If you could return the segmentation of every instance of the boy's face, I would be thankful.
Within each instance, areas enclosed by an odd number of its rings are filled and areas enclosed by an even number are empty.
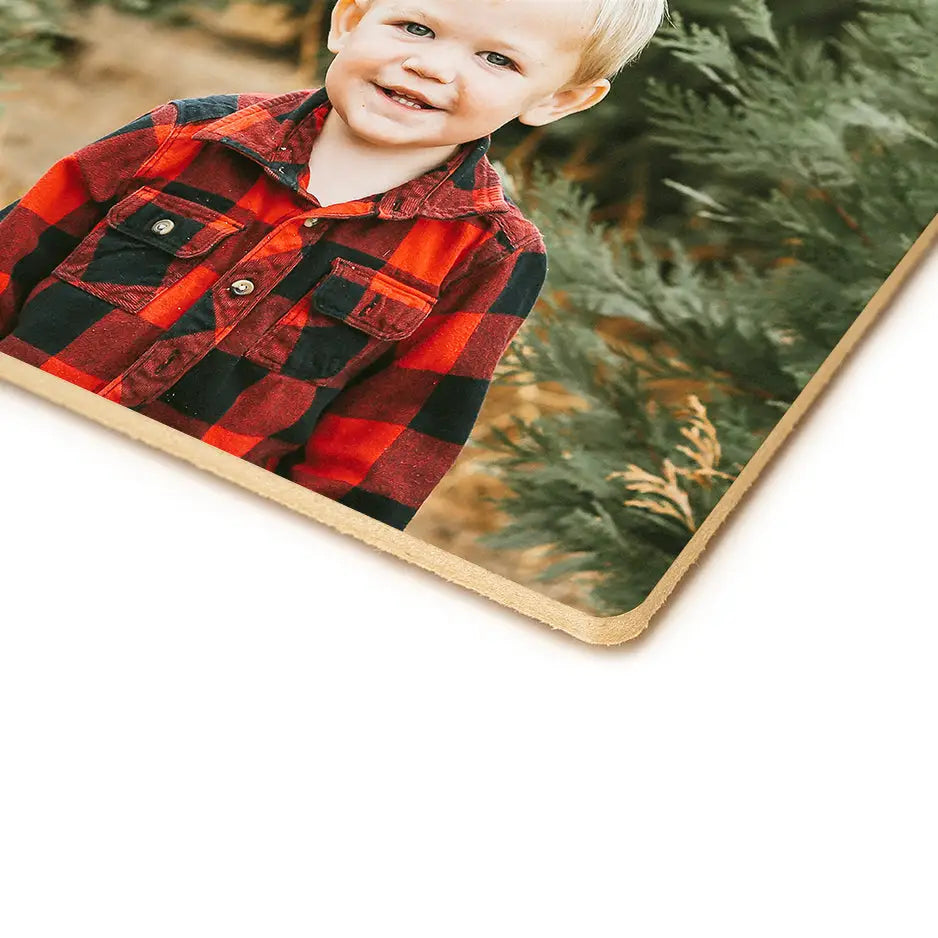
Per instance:
[[[380,147],[453,147],[483,137],[517,117],[530,125],[544,125],[599,102],[610,89],[606,80],[575,87],[568,84],[577,70],[586,33],[590,26],[593,4],[580,0],[341,0],[334,10],[328,48],[337,55],[327,74],[326,88],[334,109],[359,139]]]

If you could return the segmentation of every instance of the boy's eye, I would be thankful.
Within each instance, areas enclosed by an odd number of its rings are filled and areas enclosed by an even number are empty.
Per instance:
[[[509,58],[501,54],[492,52],[488,52],[483,54],[484,59],[490,64],[502,68],[516,68],[515,63]]]
[[[421,24],[414,22],[406,22],[408,23],[401,24],[404,31],[412,35],[420,37],[431,37],[434,35],[431,29]]]

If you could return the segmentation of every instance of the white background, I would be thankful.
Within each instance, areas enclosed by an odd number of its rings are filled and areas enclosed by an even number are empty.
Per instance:
[[[938,931],[935,733],[938,618],[934,607],[938,254],[932,257],[874,328],[640,641],[616,650],[591,648],[23,392],[0,385],[2,627],[0,633],[0,930],[6,938],[33,936],[271,936],[533,936],[824,936],[934,936]]]

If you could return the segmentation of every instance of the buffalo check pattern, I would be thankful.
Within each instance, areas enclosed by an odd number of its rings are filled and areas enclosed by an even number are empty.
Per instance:
[[[541,235],[507,198],[486,155],[488,139],[467,144],[446,164],[398,188],[361,200],[324,207],[307,191],[309,154],[331,106],[323,90],[302,90],[280,95],[224,95],[171,101],[58,162],[19,200],[0,212],[0,351],[235,455],[402,530],[453,463],[475,423],[496,365],[537,299],[546,275],[546,257]]]

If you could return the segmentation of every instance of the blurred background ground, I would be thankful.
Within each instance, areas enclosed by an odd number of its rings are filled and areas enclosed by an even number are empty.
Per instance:
[[[277,93],[318,84],[308,66],[286,62],[281,49],[295,31],[285,8],[236,3],[223,10],[199,10],[197,25],[176,26],[142,19],[102,5],[91,7],[68,24],[73,41],[62,63],[51,68],[4,68],[0,104],[0,206],[19,198],[57,159],[172,98],[247,91]],[[592,612],[585,593],[590,574],[571,575],[556,583],[537,583],[536,576],[558,558],[542,547],[521,551],[487,549],[476,542],[480,535],[501,529],[508,519],[485,500],[510,494],[504,484],[478,468],[483,456],[470,445],[409,526],[408,533],[559,601]],[[568,404],[560,389],[535,385],[517,389],[496,384],[490,392],[472,437],[479,438],[493,426],[507,428],[513,414],[527,421]]]

